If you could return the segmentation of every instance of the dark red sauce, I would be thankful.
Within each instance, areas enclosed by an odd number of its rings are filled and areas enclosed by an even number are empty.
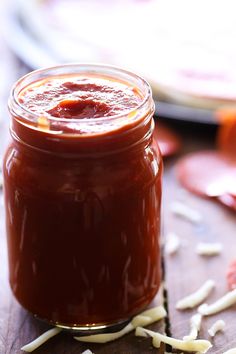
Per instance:
[[[82,76],[72,76],[71,81],[67,81],[68,77],[61,76],[60,78],[53,77],[34,84],[29,88],[22,90],[19,98],[21,103],[30,110],[36,113],[45,115],[46,113],[53,117],[62,118],[94,118],[109,117],[129,111],[137,107],[142,102],[143,98],[140,92],[131,86],[124,83],[94,76],[85,78]]]
[[[143,99],[141,92],[135,87],[118,80],[89,76],[80,80],[77,76],[63,77],[58,76],[37,81],[21,90],[18,95],[19,105],[41,117],[38,121],[27,121],[10,107],[12,115],[12,131],[13,141],[6,152],[4,173],[5,188],[6,220],[9,252],[10,284],[17,299],[25,308],[43,319],[68,326],[90,326],[114,323],[126,319],[144,309],[154,297],[160,285],[160,254],[159,243],[160,221],[161,177],[162,165],[158,148],[151,135],[152,126],[151,109],[138,121],[130,118],[129,112],[138,108]],[[81,133],[80,129],[67,129],[63,122],[64,134],[55,134],[61,117],[66,118],[69,123],[73,119],[111,119],[114,115],[126,113],[127,117],[124,123],[104,128],[104,120],[100,124],[92,133]]]

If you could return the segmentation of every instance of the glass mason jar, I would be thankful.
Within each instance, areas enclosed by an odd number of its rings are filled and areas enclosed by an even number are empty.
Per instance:
[[[161,275],[159,238],[160,234],[160,216],[162,161],[157,143],[153,139],[154,123],[153,119],[154,105],[150,88],[147,82],[135,74],[113,67],[98,65],[86,65],[78,64],[61,66],[35,71],[21,78],[13,87],[9,101],[11,120],[10,130],[12,141],[5,154],[4,163],[4,187],[10,282],[11,288],[19,303],[37,317],[64,328],[97,330],[125,321],[145,308],[155,296],[159,288]],[[19,98],[21,90],[34,82],[50,77],[70,76],[76,74],[90,75],[94,73],[102,78],[107,77],[114,81],[122,81],[140,90],[143,96],[141,104],[135,109],[115,116],[90,119],[44,117],[29,110]]]

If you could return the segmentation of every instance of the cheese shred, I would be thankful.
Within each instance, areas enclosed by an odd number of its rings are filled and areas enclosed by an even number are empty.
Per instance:
[[[230,349],[227,351],[222,354],[236,354],[236,348],[231,348],[233,349]]]
[[[183,337],[183,340],[186,341],[195,340],[197,338],[198,334],[199,331],[201,327],[202,317],[201,315],[197,313],[198,314],[193,315],[190,319],[190,331],[189,335]]]
[[[217,255],[221,253],[222,249],[223,248],[221,243],[207,243],[201,242],[197,244],[196,252],[197,254],[203,256],[213,256]]]
[[[206,299],[214,287],[215,286],[215,282],[212,280],[208,280],[195,292],[189,295],[178,301],[176,305],[176,309],[181,310],[187,309],[189,308],[193,308],[197,306]]]
[[[173,232],[169,232],[166,237],[165,250],[166,254],[172,255],[176,253],[178,250],[181,244],[179,237]]]
[[[137,336],[148,337],[148,336],[152,337],[152,343],[154,347],[159,348],[160,348],[161,343],[164,343],[169,345],[176,349],[185,351],[190,352],[206,353],[212,346],[212,344],[207,340],[195,340],[185,341],[169,337],[158,332],[151,331],[141,327],[137,327],[136,330],[135,335]]]
[[[127,334],[135,329],[136,327],[141,326],[145,326],[153,323],[165,317],[166,316],[166,312],[163,306],[157,306],[157,307],[150,309],[147,310],[134,317],[131,322],[127,324],[124,328],[119,331],[112,333],[104,333],[85,336],[75,337],[73,338],[75,339],[82,342],[97,343],[105,343],[113,341]]]
[[[173,201],[170,207],[171,211],[176,215],[185,219],[193,223],[199,223],[202,221],[202,217],[200,213],[197,210],[193,209],[185,204],[181,202],[177,201],[174,202]]]
[[[198,312],[204,316],[215,314],[224,310],[230,307],[235,304],[236,304],[236,289],[233,290],[229,292],[219,299],[214,303],[210,305],[206,304],[201,305],[198,309]]]
[[[55,327],[51,329],[44,333],[34,340],[21,348],[21,350],[27,352],[31,352],[35,350],[51,338],[58,334],[62,331],[62,329],[57,327]]]
[[[209,335],[212,337],[214,337],[217,332],[222,331],[224,330],[225,326],[225,322],[222,320],[217,320],[208,330]]]

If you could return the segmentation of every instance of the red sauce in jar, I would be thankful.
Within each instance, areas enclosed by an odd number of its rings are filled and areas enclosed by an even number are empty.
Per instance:
[[[44,115],[49,115],[53,117],[70,119],[75,118],[79,119],[84,118],[100,118],[109,117],[131,111],[133,109],[137,108],[144,98],[141,93],[137,88],[130,86],[126,83],[110,80],[112,79],[97,77],[96,75],[92,75],[85,77],[81,75],[71,75],[70,77],[61,75],[60,77],[50,77],[32,84],[21,91],[19,97],[20,103],[33,112]]]
[[[159,150],[152,137],[153,125],[152,117],[153,109],[152,99],[141,89],[138,76],[136,86],[118,76],[122,74],[118,69],[110,76],[103,73],[63,74],[53,73],[49,70],[46,77],[36,79],[33,73],[17,83],[13,92],[15,99],[9,102],[12,116],[11,132],[13,140],[5,155],[4,184],[11,288],[19,302],[35,315],[52,323],[81,329],[85,326],[96,327],[112,324],[127,319],[145,308],[155,296],[160,284],[160,251],[159,244],[160,222],[161,180],[162,165]]]

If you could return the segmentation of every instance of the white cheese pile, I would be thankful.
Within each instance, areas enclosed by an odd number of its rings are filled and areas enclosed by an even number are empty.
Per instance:
[[[170,210],[176,215],[185,219],[193,223],[199,223],[202,221],[202,217],[200,213],[197,210],[193,209],[190,207],[181,202],[177,201],[173,202],[172,202],[170,206]]]
[[[194,315],[190,318],[190,331],[189,335],[183,337],[183,340],[186,341],[195,340],[197,338],[199,330],[200,330],[202,320],[202,316],[198,313]]]
[[[203,304],[199,307],[198,312],[204,316],[215,314],[224,310],[235,304],[236,304],[236,289],[233,290],[229,292],[219,299],[214,303],[210,305],[206,304]]]
[[[170,232],[166,235],[165,250],[166,254],[167,254],[171,255],[176,253],[178,250],[181,244],[180,239],[177,234],[174,233],[174,232]]]
[[[154,347],[159,348],[161,344],[161,342],[169,345],[176,349],[185,351],[190,352],[206,353],[212,346],[212,344],[207,340],[195,340],[185,341],[173,338],[167,336],[141,327],[137,327],[136,330],[135,335],[138,336],[147,337],[149,336],[153,338],[152,343]]]
[[[20,349],[26,352],[31,352],[35,350],[51,338],[58,334],[62,331],[62,329],[57,327],[54,327],[41,335],[33,341],[26,345]]]
[[[215,336],[217,332],[222,331],[224,331],[225,326],[225,322],[222,320],[217,320],[208,330],[209,335],[212,337],[214,337]]]
[[[176,309],[181,310],[187,309],[189,308],[193,308],[197,306],[207,298],[215,286],[215,282],[212,280],[207,280],[197,291],[189,295],[178,301],[176,305]]]
[[[147,310],[138,315],[133,318],[131,322],[127,324],[124,328],[119,331],[112,333],[104,333],[85,336],[75,337],[73,338],[75,339],[82,342],[105,343],[116,340],[117,339],[134,330],[136,327],[141,326],[145,326],[153,323],[165,317],[166,315],[166,311],[163,306],[157,306],[157,307]]]
[[[90,350],[88,349],[86,350],[80,354],[92,354],[94,353]]]
[[[213,256],[217,255],[221,253],[223,247],[221,243],[211,243],[199,242],[196,249],[196,253],[202,256]]]

